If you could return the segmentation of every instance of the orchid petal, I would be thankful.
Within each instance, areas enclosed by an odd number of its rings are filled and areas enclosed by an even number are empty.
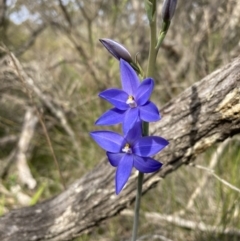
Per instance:
[[[127,154],[123,153],[114,153],[108,152],[106,153],[108,157],[108,159],[109,161],[112,166],[116,167],[118,166],[120,161],[123,157],[123,156]]]
[[[120,59],[120,72],[121,76],[122,88],[124,91],[128,93],[128,95],[133,95],[135,94],[137,89],[140,84],[140,83],[139,79],[136,73],[133,69],[127,62],[122,59]]]
[[[140,138],[142,137],[142,121],[141,121],[138,119],[130,130],[126,133],[124,133],[125,138],[127,142],[128,143],[132,145]]]
[[[160,169],[162,165],[163,164],[149,157],[140,157],[135,155],[134,158],[134,167],[139,171],[143,173],[151,173],[156,171]]]
[[[117,133],[110,131],[94,131],[90,133],[91,137],[97,142],[97,144],[105,150],[109,152],[117,153],[120,152],[124,142],[125,142],[125,140],[122,136]]]
[[[150,102],[146,102],[148,103],[144,105],[139,107],[139,111],[140,119],[147,122],[152,122],[160,120],[161,118],[160,114],[156,106],[156,105],[149,101]]]
[[[106,112],[101,116],[99,118],[95,123],[97,125],[112,125],[122,123],[123,121],[125,110],[120,110],[116,108],[112,108]]]
[[[138,119],[139,112],[138,108],[132,108],[128,109],[125,113],[125,114],[123,122],[123,130],[124,134],[129,133],[127,132],[131,129]]]
[[[136,155],[144,157],[148,157],[154,155],[160,151],[168,145],[169,143],[168,141],[161,137],[155,136],[146,136],[148,137],[143,137],[136,141],[133,147],[132,148],[133,153]]]
[[[147,101],[149,100],[152,93],[154,87],[154,83],[153,79],[149,78],[147,78],[142,82],[138,88],[135,96],[136,98],[137,105],[140,106],[146,104]]]
[[[133,156],[131,155],[125,154],[122,159],[121,159],[117,168],[115,179],[116,187],[116,194],[119,194],[124,186],[128,180],[131,173],[131,172],[133,165]]]
[[[100,97],[106,100],[116,107],[121,110],[125,110],[129,108],[129,106],[126,102],[129,96],[128,95],[125,91],[117,89],[111,88],[113,89],[108,89],[104,91],[99,94]]]

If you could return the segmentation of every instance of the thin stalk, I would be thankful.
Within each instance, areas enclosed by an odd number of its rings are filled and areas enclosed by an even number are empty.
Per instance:
[[[155,68],[156,60],[157,53],[155,49],[157,42],[157,26],[156,15],[156,11],[153,15],[153,18],[151,23],[150,24],[150,45],[148,61],[147,76],[148,77],[154,77],[155,72]],[[156,9],[156,5],[156,1],[153,1],[153,4],[155,4],[155,6],[152,8]]]
[[[142,192],[142,187],[144,175],[143,173],[139,172],[138,176],[137,191],[135,204],[134,215],[134,220],[132,236],[132,241],[136,241],[137,237],[138,226],[139,220],[139,213],[141,200]]]
[[[150,23],[150,45],[148,61],[147,76],[148,77],[154,77],[155,72],[155,68],[157,52],[155,48],[155,47],[157,43],[157,31],[156,10],[156,0],[152,1],[154,11],[152,20]],[[134,216],[134,220],[132,237],[132,241],[136,241],[137,237],[138,226],[139,220],[139,215],[140,207],[142,192],[142,187],[144,175],[143,173],[139,172],[138,177],[137,191],[135,203]],[[148,136],[149,134],[149,123],[145,122],[143,122],[142,128],[143,132],[143,136]]]
[[[134,218],[133,230],[132,237],[132,241],[135,241],[137,238],[137,234],[139,219],[139,215],[140,207],[142,192],[142,187],[144,175],[144,173],[139,172],[138,176],[137,191],[135,204],[134,215],[135,213]],[[143,132],[143,136],[148,136],[149,134],[149,123],[147,122],[143,122],[142,128]]]

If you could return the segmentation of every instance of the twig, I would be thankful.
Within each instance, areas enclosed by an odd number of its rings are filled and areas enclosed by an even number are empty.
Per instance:
[[[200,194],[207,183],[211,175],[209,172],[201,179],[201,180],[199,184],[195,190],[192,194],[184,210],[182,210],[174,214],[178,215],[184,215],[186,211],[192,208],[194,204],[194,202],[198,195]],[[216,166],[223,152],[231,140],[230,137],[228,140],[227,138],[224,142],[220,143],[217,149],[213,154],[211,158],[210,163],[208,168],[210,169],[214,169]]]
[[[13,150],[12,151],[8,157],[4,160],[5,165],[1,172],[0,176],[1,178],[5,178],[8,173],[8,171],[11,166],[14,162],[14,160],[17,164],[18,173],[20,180],[23,184],[25,184],[31,189],[35,188],[36,184],[36,180],[33,177],[27,163],[27,158],[26,158],[30,143],[34,133],[34,130],[38,120],[34,114],[33,109],[28,109],[25,115],[22,131],[18,141],[17,148]]]
[[[2,146],[6,145],[10,143],[16,142],[18,138],[16,135],[8,135],[10,136],[6,136],[2,138],[0,138],[0,146]]]
[[[193,230],[198,230],[204,232],[210,232],[216,234],[230,235],[239,236],[240,238],[240,229],[237,229],[232,227],[216,226],[208,225],[202,222],[196,222],[184,219],[179,217],[180,216],[172,215],[164,215],[154,212],[147,212],[143,215],[149,220],[153,223],[157,223],[158,224],[164,221],[168,222],[182,228],[185,228]],[[128,216],[133,216],[133,211],[129,210],[125,210],[120,214]]]
[[[68,59],[63,59],[59,61],[58,61],[52,65],[48,67],[47,66],[47,70],[51,70],[60,66],[64,64],[72,64],[77,63],[77,64],[79,63],[79,59],[74,59],[66,60]]]
[[[43,25],[39,27],[39,28],[32,32],[32,34],[29,38],[19,49],[14,52],[14,53],[17,57],[21,55],[34,44],[36,39],[43,31],[46,27],[46,26],[44,23]]]
[[[160,220],[162,221],[166,221],[173,224],[183,228],[186,228],[194,230],[199,230],[205,232],[209,232],[217,234],[232,235],[240,236],[240,230],[232,227],[214,226],[208,225],[202,222],[196,222],[184,219],[181,218],[177,216],[165,215],[161,215],[157,213],[147,213],[145,214],[146,218],[151,219],[151,221],[160,223],[159,222]]]
[[[170,239],[165,237],[165,236],[157,234],[149,234],[151,235],[147,235],[141,236],[141,237],[137,239],[137,241],[148,240],[154,240],[169,241],[174,241]]]
[[[7,175],[8,171],[14,160],[15,155],[16,153],[16,149],[13,149],[9,155],[3,160],[1,160],[4,164],[5,162],[5,166],[2,169],[0,175],[1,179],[4,179]]]
[[[25,115],[23,127],[20,138],[19,137],[18,146],[16,156],[16,160],[19,178],[22,183],[25,184],[31,189],[35,188],[36,184],[36,180],[34,179],[32,175],[29,167],[27,163],[27,157],[26,159],[27,154],[26,154],[29,148],[30,143],[33,137],[36,125],[38,121],[38,119],[34,113],[33,109],[29,108],[26,113]]]
[[[197,165],[193,163],[189,166],[191,166],[207,171],[208,173],[216,178],[225,185],[232,189],[232,190],[236,191],[240,193],[240,189],[237,187],[231,184],[225,180],[221,178],[216,174],[215,175],[214,170],[208,168],[200,165]]]
[[[58,0],[60,7],[64,15],[64,16],[70,27],[71,29],[72,25],[72,21],[70,16],[65,6],[63,5],[62,0]]]
[[[7,0],[3,0],[0,2],[2,2],[0,6],[0,25],[1,27],[4,26],[5,22],[6,15],[7,9]]]

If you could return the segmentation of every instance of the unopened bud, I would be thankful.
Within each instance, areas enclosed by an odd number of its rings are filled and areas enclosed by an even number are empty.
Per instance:
[[[130,54],[127,49],[120,44],[110,39],[109,39],[103,38],[105,39],[99,39],[99,40],[104,46],[115,58],[119,60],[122,59],[128,62],[129,63],[133,62],[132,58]]]
[[[171,21],[172,18],[174,14],[176,8],[177,2],[177,0],[164,0],[162,10],[162,17],[163,21]]]

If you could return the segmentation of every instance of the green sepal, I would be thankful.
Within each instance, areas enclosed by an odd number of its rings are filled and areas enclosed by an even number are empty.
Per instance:
[[[141,78],[143,77],[143,71],[141,67],[137,61],[135,62],[131,62],[129,63]]]
[[[158,51],[167,33],[170,26],[171,21],[163,21],[162,24],[162,26],[157,40],[157,44],[155,48],[155,49],[158,53]]]

